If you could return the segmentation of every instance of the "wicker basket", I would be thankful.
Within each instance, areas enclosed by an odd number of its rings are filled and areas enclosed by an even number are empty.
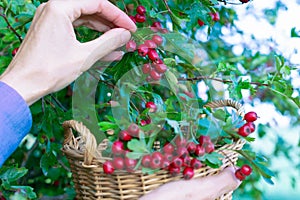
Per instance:
[[[65,132],[65,138],[62,151],[64,152],[68,159],[72,173],[74,183],[77,196],[76,199],[89,200],[107,200],[109,199],[124,200],[130,199],[131,200],[137,199],[141,196],[155,189],[165,183],[177,180],[182,179],[182,175],[172,176],[165,170],[160,170],[159,172],[150,175],[141,173],[140,171],[129,173],[125,171],[118,171],[111,175],[103,174],[102,165],[108,158],[102,158],[101,153],[107,146],[107,140],[104,140],[98,147],[95,138],[83,124],[73,120],[70,121],[66,121],[63,125]],[[230,145],[226,145],[216,150],[218,152],[224,155],[223,164],[220,168],[214,169],[207,166],[195,171],[195,175],[194,178],[209,176],[219,173],[223,169],[236,163],[239,155],[234,151],[242,148],[245,142],[241,140],[239,140]],[[205,106],[215,108],[229,106],[235,108],[238,114],[242,116],[243,110],[241,104],[231,100],[223,100],[210,103]],[[217,199],[222,200],[230,200],[232,197],[232,193],[227,193]],[[74,137],[72,130],[76,130],[80,136]]]

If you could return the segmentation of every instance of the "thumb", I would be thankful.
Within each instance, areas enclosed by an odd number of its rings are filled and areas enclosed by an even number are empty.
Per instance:
[[[106,32],[98,38],[89,42],[87,42],[82,44],[82,49],[81,51],[86,53],[85,57],[85,61],[82,67],[82,71],[86,71],[88,69],[96,62],[102,58],[108,55],[112,52],[126,44],[130,39],[131,35],[129,31],[125,29],[121,28],[116,28],[110,30]]]

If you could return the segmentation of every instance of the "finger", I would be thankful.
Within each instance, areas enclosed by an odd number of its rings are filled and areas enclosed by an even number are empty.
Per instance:
[[[124,52],[122,51],[114,51],[112,52],[101,59],[101,61],[104,61],[109,62],[121,60],[124,54]]]
[[[96,14],[102,17],[108,21],[113,23],[115,26],[120,27],[127,29],[131,31],[135,31],[136,27],[133,21],[121,10],[107,0],[87,0],[83,1],[73,0],[68,0],[64,1],[58,0],[53,0],[46,3],[49,7],[57,12],[61,12],[66,13],[72,22],[73,22],[81,16],[84,15],[91,15]]]
[[[118,48],[126,44],[129,40],[131,36],[131,35],[129,31],[122,28],[116,28],[106,32],[98,38],[92,41],[81,44],[81,52],[86,53],[86,58],[82,68],[85,71],[97,61],[106,56],[117,49]]]
[[[114,25],[100,18],[95,15],[89,15],[87,16],[83,16],[78,19],[72,23],[74,27],[85,26],[91,29],[101,32],[105,32],[109,30],[114,27]]]

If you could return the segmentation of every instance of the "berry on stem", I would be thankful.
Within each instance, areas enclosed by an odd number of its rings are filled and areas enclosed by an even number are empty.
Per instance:
[[[151,102],[147,102],[145,106],[147,107],[145,108],[149,108],[149,112],[156,112],[157,108],[156,104],[154,102],[150,101]]]
[[[172,165],[170,165],[169,168],[169,174],[170,172],[171,176],[175,176],[180,174],[180,167],[176,167]]]
[[[153,43],[154,41],[158,46],[162,44],[163,40],[163,38],[161,36],[157,35],[153,35],[152,39]]]
[[[248,165],[243,165],[240,169],[241,173],[245,175],[245,176],[249,176],[252,172],[252,168]]]
[[[13,48],[12,55],[14,57],[16,55],[19,49],[19,47],[18,47],[14,49]]]
[[[154,64],[154,67],[157,72],[163,74],[161,73],[165,73],[167,70],[167,66],[164,64]]]
[[[114,172],[114,168],[112,162],[110,161],[106,161],[103,165],[103,169],[104,173],[108,174],[112,174]]]
[[[127,130],[132,136],[137,137],[139,136],[139,132],[140,130],[137,124],[132,123],[132,125],[131,123]]]
[[[145,22],[146,20],[146,16],[144,15],[136,14],[135,17],[136,22],[141,23]]]
[[[150,49],[154,49],[157,48],[157,44],[152,40],[147,40],[143,43]]]
[[[161,75],[154,69],[152,69],[150,73],[151,78],[156,81],[160,80],[161,79]]]
[[[134,169],[137,164],[137,160],[129,158],[126,157],[124,160],[125,166],[127,170],[132,171]]]
[[[199,26],[204,26],[205,24],[202,20],[198,19],[197,22]]]
[[[256,128],[254,123],[252,122],[247,122],[246,125],[249,126],[251,134],[252,133],[255,131],[255,127]]]
[[[205,153],[206,152],[204,147],[198,144],[197,146],[196,144],[195,155],[198,156],[203,156]]]
[[[122,130],[119,134],[119,136],[120,140],[125,141],[129,141],[133,138],[132,137],[129,133],[128,131],[124,130]]]
[[[196,149],[196,144],[193,142],[189,142],[187,145],[187,149],[190,154],[195,153]]]
[[[138,54],[143,57],[144,57],[148,54],[149,48],[146,46],[148,45],[142,44],[138,47]]]
[[[124,150],[124,146],[123,142],[119,141],[115,141],[112,145],[112,153],[115,155],[120,155],[122,154]]]
[[[250,111],[252,112],[249,112],[244,115],[244,119],[248,122],[252,122],[256,121],[258,117],[256,112]]]
[[[137,6],[136,10],[138,14],[143,15],[146,13],[146,10],[144,6],[140,5],[138,6]]]
[[[129,52],[134,52],[136,49],[136,44],[133,40],[129,40],[131,41],[127,42],[126,46],[126,50]]]
[[[246,124],[244,125],[238,129],[238,134],[243,137],[247,137],[251,132],[250,127]]]
[[[196,158],[193,158],[191,161],[190,166],[195,169],[199,169],[204,165],[200,162],[202,161],[200,161]]]
[[[121,157],[115,157],[112,162],[113,163],[113,167],[118,170],[120,170],[124,169],[125,165],[124,163],[124,159]]]
[[[175,147],[170,143],[168,143],[164,145],[163,149],[164,153],[173,154],[175,150]]]
[[[150,49],[147,54],[148,56],[151,61],[155,61],[160,58],[159,57],[159,56],[156,50],[154,49]]]
[[[236,170],[235,174],[236,178],[240,180],[241,181],[243,181],[244,180],[246,176],[243,174],[242,174],[240,169]]]
[[[151,64],[149,63],[147,63],[143,65],[142,70],[144,74],[149,74],[151,70]]]
[[[194,169],[190,167],[186,167],[183,171],[183,176],[185,180],[189,180],[189,179],[193,178],[194,174]]]
[[[150,168],[151,159],[151,155],[144,155],[142,159],[142,166],[148,168]]]

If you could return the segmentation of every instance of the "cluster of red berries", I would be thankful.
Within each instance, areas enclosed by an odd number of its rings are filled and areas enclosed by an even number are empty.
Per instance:
[[[162,151],[156,151],[150,154],[144,155],[141,159],[141,163],[142,167],[153,169],[163,169],[168,171],[172,176],[178,175],[182,172],[183,176],[185,180],[191,179],[194,175],[194,170],[202,167],[204,165],[196,157],[202,156],[206,153],[210,153],[214,151],[214,146],[209,136],[200,136],[198,139],[199,145],[193,142],[189,142],[184,138],[177,136],[174,141],[174,144],[170,143],[166,143],[163,147]],[[119,136],[120,140],[113,143],[112,148],[112,152],[114,156],[113,161],[106,161],[103,166],[104,173],[108,174],[112,174],[115,169],[120,170],[126,170],[130,172],[134,171],[138,162],[138,160],[126,157],[126,153],[130,150],[126,150],[125,147],[124,142],[127,142],[133,138],[131,137],[138,137],[139,129],[137,125],[133,124],[128,127],[127,131],[121,131]]]
[[[220,20],[220,16],[218,12],[212,12],[208,14],[211,16],[212,20],[216,22]],[[199,25],[199,26],[203,26],[206,24],[200,19],[198,19],[197,22]]]
[[[255,131],[255,126],[254,121],[256,121],[258,117],[256,112],[251,111],[251,112],[246,113],[244,116],[244,121],[245,119],[247,123],[242,126],[238,129],[238,134],[244,137],[246,137]]]
[[[149,63],[145,63],[142,68],[142,73],[150,75],[147,77],[147,81],[153,80],[157,81],[160,80],[162,75],[167,71],[167,67],[164,63],[162,59],[160,59],[160,57],[156,49],[156,48],[162,44],[163,40],[163,39],[160,35],[154,34],[156,35],[153,35],[151,40],[146,40],[141,44],[137,47],[137,45],[135,41],[131,40],[126,44],[126,47],[127,51],[132,52],[136,51],[136,48],[139,55],[139,56],[144,57],[148,57],[148,58],[150,62]]]
[[[150,101],[146,103],[145,107],[149,109],[149,112],[153,112],[152,113],[156,112],[157,108],[156,104],[154,102]],[[152,121],[150,117],[148,117],[145,119],[140,120],[140,125],[143,126],[144,126],[151,123]]]
[[[235,174],[236,178],[240,180],[241,181],[242,181],[248,176],[252,173],[252,168],[248,165],[243,165],[240,169],[236,170]]]

